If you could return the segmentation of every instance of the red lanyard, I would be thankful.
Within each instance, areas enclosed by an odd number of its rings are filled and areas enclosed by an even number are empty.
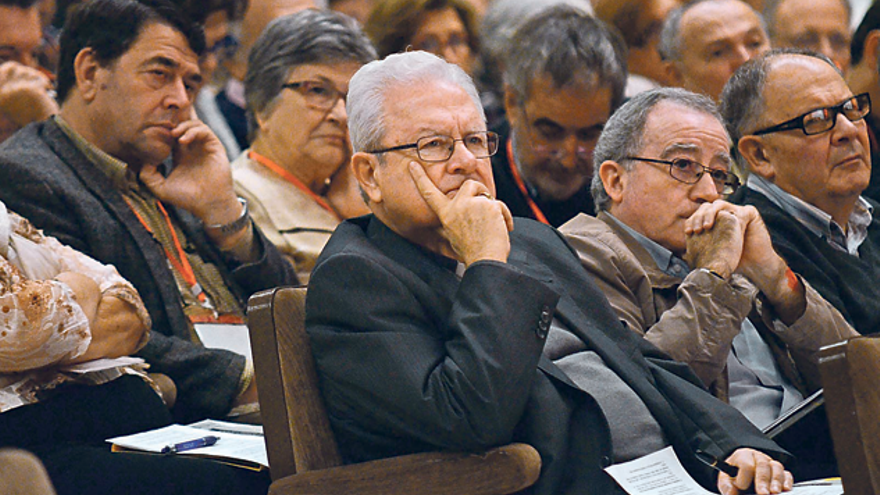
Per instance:
[[[200,302],[207,303],[207,297],[196,279],[194,271],[184,251],[168,214],[162,203],[157,200],[156,204],[164,217],[177,252],[177,257],[164,246],[163,248],[169,261],[182,276],[189,286],[192,293]],[[137,210],[133,206],[129,200],[124,198],[140,222],[150,233],[155,235],[149,225]]]
[[[545,224],[551,225],[539,207],[534,201],[529,193],[525,184],[520,175],[517,167],[515,163],[512,148],[511,140],[507,140],[506,150],[510,169],[514,179],[518,187],[537,220]]]
[[[333,208],[320,196],[315,193],[301,181],[289,172],[268,158],[259,154],[252,150],[248,152],[248,157],[279,175],[285,180],[293,185],[303,192],[310,196],[314,201],[340,221],[343,220]]]

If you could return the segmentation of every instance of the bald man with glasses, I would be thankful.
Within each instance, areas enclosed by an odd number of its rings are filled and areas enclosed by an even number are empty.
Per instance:
[[[820,387],[816,368],[818,348],[857,335],[836,309],[789,269],[784,260],[774,252],[766,229],[755,208],[736,206],[722,199],[736,190],[740,182],[730,170],[733,160],[729,154],[730,140],[712,100],[681,89],[665,88],[637,95],[610,118],[595,149],[592,191],[599,213],[596,218],[580,214],[560,228],[626,326],[675,358],[690,365],[713,394],[727,401],[762,429]],[[833,454],[828,443],[825,463],[801,467],[800,476],[814,477],[834,474]]]
[[[865,118],[872,111],[869,94],[854,95],[831,60],[815,53],[780,50],[743,66],[731,80],[722,97],[722,111],[743,162],[751,173],[746,186],[735,198],[737,202],[754,206],[764,218],[776,249],[787,263],[838,309],[859,332],[866,334],[880,331],[880,316],[876,302],[880,297],[880,236],[875,203],[861,196],[869,183],[871,173],[870,142]]]

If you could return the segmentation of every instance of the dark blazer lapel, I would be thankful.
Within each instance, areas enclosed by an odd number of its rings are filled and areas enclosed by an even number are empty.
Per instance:
[[[174,311],[169,308],[182,308],[180,296],[174,277],[170,270],[166,256],[156,239],[143,226],[112,182],[83,155],[51,118],[45,125],[42,137],[46,143],[73,172],[79,179],[81,184],[102,203],[105,208],[129,234],[135,243],[138,251],[143,257],[142,263],[150,273],[155,285],[160,291],[175,333],[185,332],[179,335],[188,339],[188,325],[184,320],[176,321],[175,315],[184,316],[181,310]]]
[[[402,237],[371,215],[367,217],[369,222],[366,231],[368,237],[378,249],[413,273],[436,292],[448,312],[460,281],[455,272],[457,262],[453,260],[425,250]]]

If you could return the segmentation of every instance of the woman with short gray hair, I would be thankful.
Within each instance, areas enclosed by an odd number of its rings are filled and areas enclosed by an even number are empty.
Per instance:
[[[346,97],[349,79],[364,64],[377,58],[375,50],[354,19],[331,11],[308,10],[273,20],[261,35],[250,54],[245,82],[245,96],[251,145],[232,165],[237,194],[247,200],[252,218],[265,234],[293,263],[301,282],[306,282],[316,259],[330,235],[341,220],[367,212],[347,167],[351,152],[347,131]]]

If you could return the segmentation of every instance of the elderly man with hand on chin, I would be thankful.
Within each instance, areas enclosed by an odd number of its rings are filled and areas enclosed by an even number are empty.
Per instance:
[[[598,143],[592,191],[600,212],[596,218],[580,214],[560,228],[627,327],[676,359],[689,365],[713,393],[738,409],[762,429],[821,387],[817,368],[819,348],[857,335],[837,310],[789,269],[784,260],[773,250],[769,233],[756,209],[730,204],[721,198],[734,191],[739,181],[731,172],[730,140],[714,103],[707,97],[676,88],[665,88],[637,95],[610,119]],[[798,458],[797,473],[812,478],[837,474],[832,448],[828,435],[825,446]]]
[[[543,457],[542,475],[532,490],[537,494],[625,493],[602,468],[672,446],[687,471],[702,485],[732,495],[752,487],[761,495],[791,490],[792,477],[778,460],[788,454],[766,438],[740,414],[705,391],[688,367],[673,361],[649,343],[626,329],[555,229],[528,219],[512,219],[507,207],[496,199],[489,157],[498,151],[498,137],[486,130],[485,117],[474,85],[462,70],[425,52],[408,52],[365,65],[351,79],[348,104],[350,134],[354,151],[351,165],[373,215],[345,221],[337,228],[319,259],[309,284],[306,322],[331,423],[346,462],[356,462],[436,449],[476,451],[518,440],[533,444]],[[740,468],[736,478],[717,473],[696,459],[697,448]]]

